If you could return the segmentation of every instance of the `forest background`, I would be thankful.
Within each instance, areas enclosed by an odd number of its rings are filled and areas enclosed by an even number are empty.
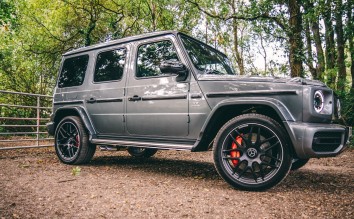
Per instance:
[[[24,0],[0,0],[0,90],[7,90],[51,95],[55,85],[62,54],[72,49],[143,33],[162,30],[179,30],[213,46],[227,54],[239,74],[284,77],[303,77],[319,80],[331,87],[342,100],[342,124],[354,126],[354,47],[353,43],[354,19],[353,0],[193,0]],[[11,116],[11,110],[1,110],[2,116]],[[10,102],[9,98],[0,96],[0,102]]]

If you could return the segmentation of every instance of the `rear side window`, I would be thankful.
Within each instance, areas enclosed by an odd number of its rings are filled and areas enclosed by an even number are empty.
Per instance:
[[[83,85],[82,84],[84,80],[85,74],[87,68],[89,57],[88,55],[81,55],[83,56],[72,57],[74,58],[69,58],[64,61],[63,67],[59,78],[58,86],[59,88],[77,86]]]
[[[108,51],[98,54],[96,64],[94,76],[94,82],[101,82],[108,81],[119,80],[121,79],[123,74],[126,55],[126,49],[115,49],[117,50]]]

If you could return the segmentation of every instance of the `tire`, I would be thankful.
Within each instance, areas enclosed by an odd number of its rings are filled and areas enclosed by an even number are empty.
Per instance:
[[[60,161],[66,164],[75,165],[88,163],[92,158],[96,150],[96,146],[90,143],[88,134],[80,118],[76,116],[67,116],[62,119],[56,128],[55,133],[55,150],[58,157]]]
[[[297,170],[301,168],[307,164],[310,159],[295,159],[295,157],[292,161],[291,171],[292,170]]]
[[[274,120],[266,116],[258,114],[245,114],[234,118],[227,122],[219,131],[214,142],[213,149],[214,163],[217,171],[221,177],[233,187],[239,189],[253,191],[258,191],[268,189],[278,184],[286,177],[290,170],[292,158],[287,136],[283,131],[282,127]]]
[[[129,147],[127,150],[130,155],[134,157],[143,158],[148,158],[156,154],[158,150],[157,149],[145,148],[133,147]]]

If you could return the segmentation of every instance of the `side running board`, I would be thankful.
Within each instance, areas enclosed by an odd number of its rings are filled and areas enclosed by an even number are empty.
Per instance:
[[[132,141],[120,140],[100,139],[92,139],[91,142],[92,144],[103,145],[108,145],[127,146],[141,147],[148,148],[162,149],[169,150],[192,150],[192,149],[194,145],[181,144],[161,143],[152,142]]]

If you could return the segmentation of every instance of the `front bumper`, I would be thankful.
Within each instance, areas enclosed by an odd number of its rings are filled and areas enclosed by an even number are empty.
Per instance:
[[[47,131],[49,134],[50,135],[54,136],[55,129],[55,125],[54,122],[50,122],[46,124]]]
[[[287,130],[289,134],[294,147],[295,152],[298,158],[302,159],[311,158],[328,157],[332,157],[337,155],[341,153],[346,147],[352,134],[352,130],[351,127],[347,127],[335,124],[327,124],[309,123],[287,122]]]

